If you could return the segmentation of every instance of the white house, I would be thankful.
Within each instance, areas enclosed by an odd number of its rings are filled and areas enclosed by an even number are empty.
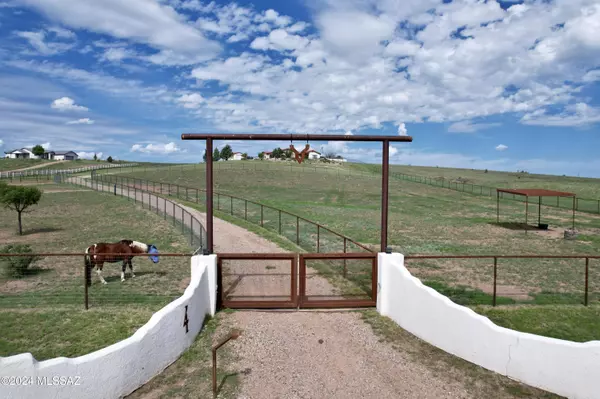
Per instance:
[[[312,149],[308,151],[308,159],[310,160],[319,159],[321,158],[321,154],[318,152]]]
[[[78,154],[72,151],[46,151],[41,157],[34,155],[30,149],[22,148],[11,151],[5,153],[5,158],[18,159],[37,159],[60,160],[78,160]]]
[[[264,151],[266,152],[263,152],[263,159],[271,159],[272,152],[268,151]]]
[[[232,156],[232,157],[228,158],[231,160],[238,161],[243,159],[242,154],[243,153],[238,152],[234,152]]]
[[[38,159],[39,157],[35,155],[34,155],[32,151],[26,148],[22,148],[20,149],[16,149],[12,151],[5,152],[5,158],[16,159]]]
[[[79,155],[72,151],[46,151],[43,156],[43,159],[58,160],[77,160]]]

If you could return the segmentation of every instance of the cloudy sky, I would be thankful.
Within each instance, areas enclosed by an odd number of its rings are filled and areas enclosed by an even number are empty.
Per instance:
[[[183,0],[0,0],[0,143],[2,151],[40,143],[57,150],[74,150],[88,156],[96,152],[122,159],[196,163],[202,159],[203,144],[179,140],[182,132],[277,132],[412,135],[414,143],[395,145],[391,150],[393,163],[510,170],[600,177],[600,0],[528,0],[524,1],[466,0],[262,0],[234,2]],[[373,145],[320,142],[312,145],[364,162],[379,162],[381,149]],[[231,143],[234,150],[253,154],[273,147],[273,143]]]

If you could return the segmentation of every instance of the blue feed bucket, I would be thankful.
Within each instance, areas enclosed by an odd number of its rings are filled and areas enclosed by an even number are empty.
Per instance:
[[[159,253],[156,247],[152,246],[150,246],[150,248],[148,252],[150,254],[157,254]],[[152,255],[148,257],[152,260],[153,263],[158,263],[159,261],[159,256],[155,255]]]

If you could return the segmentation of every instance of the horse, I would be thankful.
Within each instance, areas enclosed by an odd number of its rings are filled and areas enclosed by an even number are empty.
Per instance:
[[[84,262],[87,271],[91,272],[92,269],[95,265],[97,273],[100,280],[103,284],[108,284],[101,274],[104,262],[113,263],[122,261],[121,282],[125,281],[125,271],[128,264],[129,266],[132,278],[135,277],[132,264],[133,254],[140,254],[145,253],[154,254],[158,254],[157,248],[152,244],[145,244],[141,242],[130,240],[122,240],[115,243],[97,243],[88,247],[85,251]],[[159,260],[157,255],[149,255],[150,259],[156,264]],[[91,285],[91,279],[88,279],[87,286]],[[104,254],[117,254],[115,255],[102,255]]]

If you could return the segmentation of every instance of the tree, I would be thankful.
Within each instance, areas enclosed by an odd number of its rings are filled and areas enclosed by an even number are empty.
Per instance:
[[[19,235],[22,235],[22,213],[27,211],[25,210],[33,205],[37,204],[40,200],[42,195],[42,191],[36,187],[16,186],[5,186],[4,188],[0,188],[0,199],[5,208],[15,210],[18,214],[18,221]]]
[[[203,162],[205,162],[206,164],[207,153],[205,148],[205,150],[203,154]]]
[[[110,156],[108,156],[106,160],[107,162],[111,163],[113,162],[113,158]]]
[[[233,152],[230,146],[231,145],[226,145],[221,151],[220,157],[226,161],[230,159],[233,155]]]
[[[264,152],[260,152],[258,155],[259,159],[263,160],[264,158]]]
[[[45,150],[42,146],[38,144],[39,145],[34,146],[32,150],[33,154],[39,157],[43,156],[45,152]]]
[[[277,159],[278,158],[282,158],[284,157],[284,153],[282,149],[278,147],[274,149],[272,153],[272,157]]]
[[[213,152],[213,162],[219,161],[221,159],[221,155],[219,150],[220,149],[216,148],[215,149]]]
[[[336,154],[333,152],[328,152],[324,154],[325,158],[331,159],[335,159],[336,158]]]
[[[96,161],[98,160],[97,154],[95,152],[94,155],[93,159]]]
[[[284,156],[285,158],[289,159],[293,157],[293,153],[291,149],[288,148],[288,149],[283,150],[284,154]]]
[[[244,160],[248,159],[248,155],[247,153],[243,153],[242,155],[242,159]]]

